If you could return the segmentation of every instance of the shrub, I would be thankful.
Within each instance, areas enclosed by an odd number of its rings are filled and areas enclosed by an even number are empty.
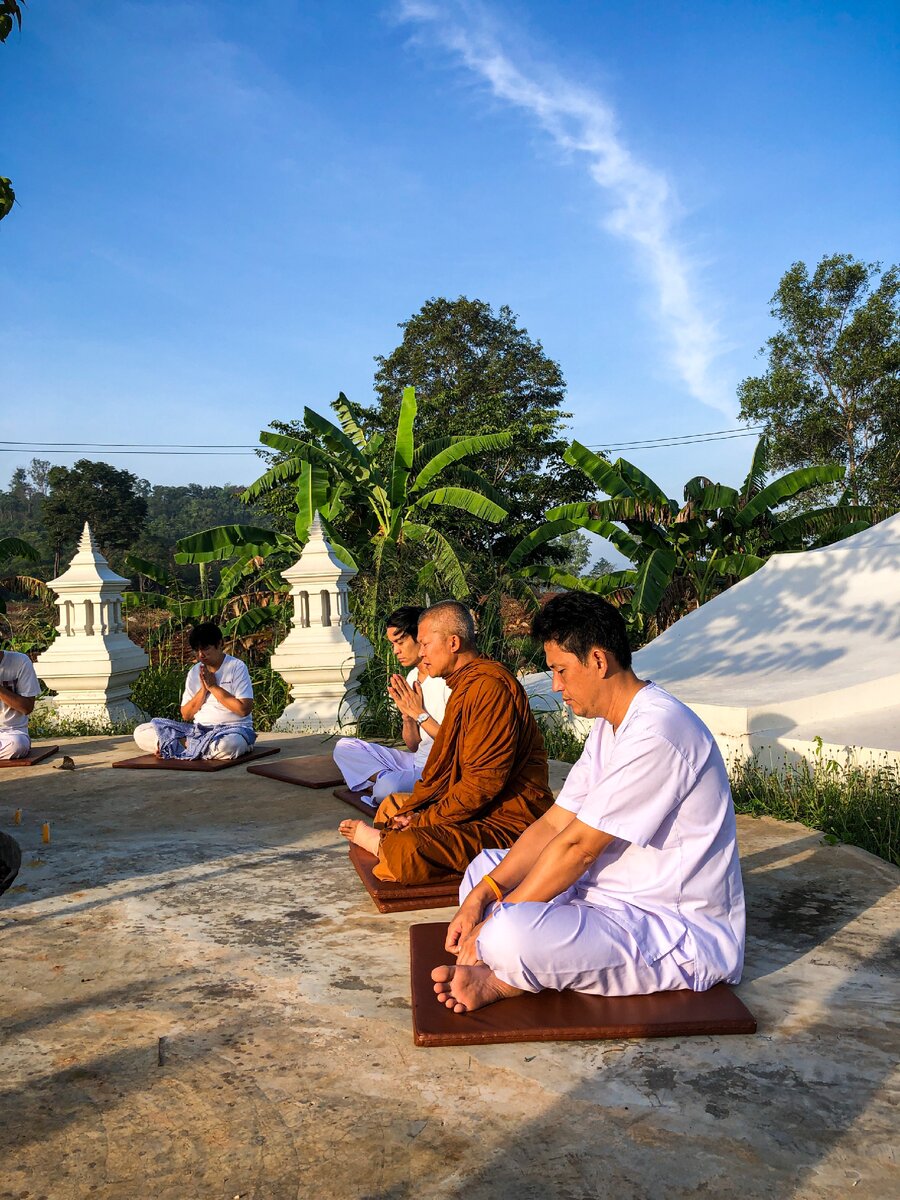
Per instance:
[[[818,747],[813,761],[802,759],[779,770],[765,765],[755,758],[735,763],[730,771],[736,811],[756,816],[763,815],[795,821],[824,832],[830,840],[843,842],[860,847],[896,865],[900,865],[900,766],[887,760],[876,766],[862,766],[823,758],[821,739],[817,739]]]

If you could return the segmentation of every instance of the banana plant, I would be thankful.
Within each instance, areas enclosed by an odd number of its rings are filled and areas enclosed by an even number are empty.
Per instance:
[[[655,635],[679,617],[759,569],[773,552],[791,552],[825,544],[871,524],[880,517],[872,507],[851,505],[843,497],[840,503],[786,517],[775,510],[823,485],[832,485],[843,477],[843,468],[834,463],[797,469],[767,483],[770,451],[764,437],[755,449],[747,477],[737,489],[698,475],[685,484],[683,503],[671,498],[648,476],[623,458],[612,462],[574,441],[563,456],[568,463],[581,469],[609,498],[603,500],[559,506],[547,512],[548,526],[558,534],[577,527],[605,536],[634,566],[596,579],[575,580],[547,566],[522,566],[522,573],[563,586],[593,591],[623,606],[639,636]],[[530,537],[535,540],[543,534],[539,529]]]
[[[227,643],[240,643],[244,650],[250,649],[254,641],[270,627],[286,619],[287,590],[274,564],[266,565],[264,557],[241,558],[223,568],[217,590],[211,595],[202,595],[199,599],[188,594],[179,579],[159,565],[134,555],[127,555],[124,563],[131,574],[141,576],[155,584],[158,590],[128,591],[124,593],[125,608],[132,609],[149,607],[167,610],[170,617],[154,630],[155,640],[162,640],[172,629],[194,621],[209,620],[219,624]],[[200,562],[201,572],[206,564]]]
[[[248,504],[289,482],[299,486],[295,530],[299,541],[304,540],[314,512],[318,510],[325,533],[340,556],[350,564],[371,563],[377,583],[385,553],[407,545],[422,547],[416,583],[421,587],[436,578],[456,596],[467,596],[469,587],[460,553],[434,520],[441,510],[453,509],[496,524],[509,514],[497,492],[462,460],[509,446],[512,434],[506,432],[469,437],[450,437],[416,448],[414,434],[417,407],[414,387],[404,389],[389,466],[383,466],[383,434],[368,437],[356,422],[343,392],[334,405],[338,425],[308,408],[304,412],[306,427],[316,436],[317,441],[265,431],[260,434],[261,443],[285,456],[242,494]],[[441,484],[441,475],[454,467],[455,482]]]
[[[0,579],[0,586],[26,594],[49,604],[53,604],[53,595],[44,581],[29,575],[16,574]],[[11,536],[0,538],[0,566],[17,558],[33,563],[40,562],[40,553],[32,544],[23,539]],[[0,613],[6,613],[6,603],[0,594]]]

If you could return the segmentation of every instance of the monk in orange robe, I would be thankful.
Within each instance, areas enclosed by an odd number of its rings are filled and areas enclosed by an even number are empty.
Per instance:
[[[379,857],[373,873],[382,880],[418,885],[464,872],[470,861],[486,848],[509,848],[523,831],[552,805],[546,750],[522,686],[504,666],[478,653],[472,618],[465,605],[446,600],[423,612],[418,628],[422,665],[431,677],[443,676],[450,689],[450,697],[424,772],[411,794],[388,796],[379,807],[374,827],[361,820],[345,820],[340,827],[341,834]],[[408,700],[400,690],[391,692],[402,713]],[[412,698],[410,708],[421,701]]]

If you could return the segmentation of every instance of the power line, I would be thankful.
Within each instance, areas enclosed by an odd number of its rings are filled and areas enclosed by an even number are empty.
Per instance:
[[[624,449],[648,449],[673,447],[721,441],[756,435],[762,430],[763,426],[740,430],[719,431],[714,433],[675,436],[663,438],[617,443],[606,443],[598,444],[588,448],[595,449],[617,450]]]
[[[111,452],[113,456],[133,455],[150,456],[170,455],[197,456],[256,456],[259,447],[242,444],[116,443],[81,442],[26,442],[0,439],[0,452],[12,453],[57,454]],[[674,447],[753,436],[762,430],[763,425],[744,429],[731,429],[624,442],[595,444],[591,449],[615,450],[648,449]]]

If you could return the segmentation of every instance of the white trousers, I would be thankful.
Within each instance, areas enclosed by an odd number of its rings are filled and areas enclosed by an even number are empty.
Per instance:
[[[30,738],[27,732],[16,730],[6,730],[0,733],[0,759],[4,760],[27,757],[31,746]]]
[[[576,898],[572,887],[548,903],[529,902],[490,906],[494,913],[485,923],[477,941],[478,954],[499,979],[528,992],[569,989],[608,996],[624,996],[671,990],[693,989],[693,960],[680,945],[654,963],[648,963],[641,954],[635,939],[601,908]],[[501,862],[508,850],[490,849],[482,852],[469,866],[460,888],[460,902],[479,881]]]
[[[340,771],[348,788],[355,791],[371,791],[374,799],[378,802],[394,792],[411,792],[422,772],[415,762],[414,753],[401,751],[354,738],[341,738],[336,742],[333,753],[334,762]],[[370,783],[374,775],[374,783]]]
[[[233,734],[224,734],[211,743],[209,752],[203,757],[210,759],[223,760],[230,760],[241,756],[249,751],[247,742],[239,733]],[[156,753],[158,746],[158,738],[151,722],[136,726],[134,733],[134,739],[140,749],[146,753]]]

